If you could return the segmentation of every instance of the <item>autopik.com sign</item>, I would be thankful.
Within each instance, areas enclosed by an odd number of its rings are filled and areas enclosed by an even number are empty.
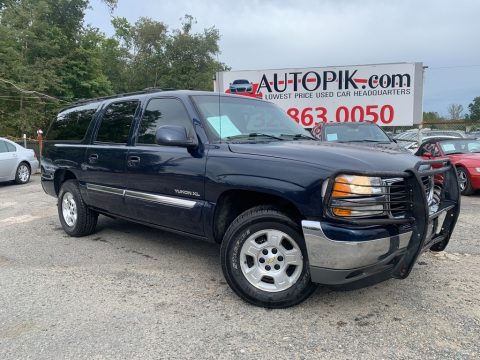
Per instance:
[[[372,121],[382,126],[406,126],[422,122],[423,70],[422,63],[396,63],[387,64],[308,68],[267,70],[234,71],[217,73],[215,84],[216,91],[260,98],[275,103],[285,110],[290,117],[306,128],[310,128],[321,122],[351,122]]]

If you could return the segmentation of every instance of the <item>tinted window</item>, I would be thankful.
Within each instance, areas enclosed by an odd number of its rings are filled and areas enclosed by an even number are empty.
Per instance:
[[[169,98],[163,99],[153,99],[149,101],[140,125],[137,143],[148,144],[155,144],[155,134],[158,127],[166,125],[174,125],[183,126],[187,129],[187,133],[190,138],[194,137],[194,132],[192,122],[185,108],[180,100]]]
[[[66,110],[58,114],[57,118],[52,124],[47,134],[46,138],[49,140],[63,140],[78,141],[83,139],[90,123],[98,107],[98,103],[90,104]]]
[[[114,103],[108,106],[101,121],[97,136],[96,141],[101,142],[121,143],[124,144],[127,142],[130,129],[139,101],[126,101],[122,102]]]
[[[0,141],[0,153],[3,153],[8,152],[8,147],[7,149],[6,142],[1,140]]]
[[[16,152],[16,148],[13,144],[6,142],[5,143],[7,147],[9,153],[10,152]]]

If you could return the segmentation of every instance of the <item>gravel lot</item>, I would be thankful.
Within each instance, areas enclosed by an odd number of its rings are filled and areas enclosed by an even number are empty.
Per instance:
[[[209,358],[232,359],[274,358],[279,359],[347,358],[432,359],[438,358],[475,359],[480,358],[480,248],[478,244],[480,196],[463,197],[461,217],[447,251],[439,254],[428,253],[423,255],[409,278],[403,281],[392,280],[364,289],[344,291],[321,288],[309,299],[299,306],[283,310],[268,310],[251,306],[240,300],[228,287],[221,272],[218,245],[187,239],[158,230],[101,217],[95,235],[79,239],[68,237],[61,228],[56,211],[56,199],[44,194],[37,174],[27,186],[0,184],[0,359],[119,359]]]

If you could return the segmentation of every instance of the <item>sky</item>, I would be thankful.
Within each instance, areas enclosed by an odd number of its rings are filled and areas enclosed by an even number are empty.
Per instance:
[[[221,34],[219,59],[235,70],[250,70],[372,64],[403,62],[421,62],[427,67],[424,80],[424,111],[434,111],[446,116],[449,104],[461,104],[468,113],[468,105],[476,96],[480,96],[480,0],[297,0],[293,1],[257,0],[240,1],[218,0],[119,0],[113,16],[125,17],[132,23],[142,17],[149,17],[164,23],[171,29],[179,28],[183,15],[190,14],[198,20],[193,30],[199,32],[214,25]],[[91,0],[91,6],[86,15],[86,23],[97,27],[108,35],[113,35],[110,13],[101,0]]]

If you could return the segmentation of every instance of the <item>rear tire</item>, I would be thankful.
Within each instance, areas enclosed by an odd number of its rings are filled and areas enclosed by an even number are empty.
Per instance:
[[[18,166],[16,171],[15,182],[17,184],[25,184],[29,182],[31,174],[31,172],[30,168],[28,164],[24,162],[21,162]]]
[[[463,195],[469,195],[473,194],[474,191],[472,187],[468,172],[464,167],[458,165],[457,170],[457,174],[460,188],[462,196]]]
[[[76,180],[68,180],[63,183],[59,192],[57,208],[60,221],[65,232],[72,237],[80,237],[92,234],[95,230],[98,218],[98,214],[87,207],[82,198],[81,195],[78,183]]]
[[[300,226],[285,214],[269,206],[259,206],[248,210],[239,215],[231,224],[225,234],[221,247],[221,255],[222,269],[227,282],[234,291],[244,300],[254,305],[269,308],[283,308],[292,306],[300,303],[312,294],[316,287],[311,281],[309,266],[305,244]]]

